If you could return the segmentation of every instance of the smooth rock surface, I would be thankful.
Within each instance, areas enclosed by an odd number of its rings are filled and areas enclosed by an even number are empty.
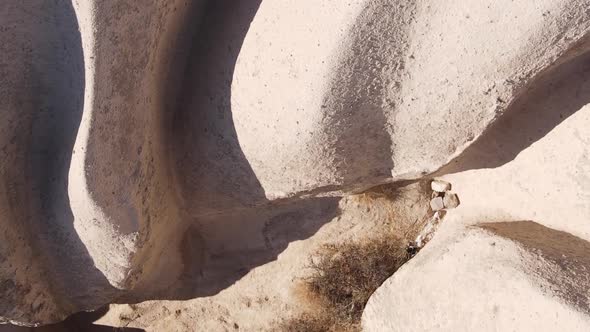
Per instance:
[[[338,0],[151,1],[5,1],[0,4],[0,98],[0,258],[0,320],[32,325],[57,321],[76,311],[94,309],[108,302],[207,296],[215,295],[249,271],[274,259],[281,251],[247,247],[261,238],[262,221],[272,219],[275,212],[288,224],[290,214],[277,213],[300,199],[356,193],[376,185],[421,177],[440,168],[462,152],[530,88],[540,74],[587,51],[590,24],[587,0],[518,2],[508,1],[432,1]],[[310,206],[308,213],[325,222],[334,219],[334,202],[327,198],[301,202]],[[212,268],[206,263],[235,242],[255,252],[249,257],[218,259]],[[314,232],[291,233],[281,236],[280,248],[284,250],[290,242],[311,236]],[[191,289],[181,296],[174,287]]]
[[[445,225],[436,236],[412,261],[384,283],[372,296],[363,314],[363,331],[548,331],[587,331],[590,325],[587,294],[590,284],[585,272],[590,266],[590,260],[584,251],[590,249],[590,243],[531,222],[497,223],[501,235],[484,231],[479,227],[448,231],[453,226]],[[560,241],[560,247],[553,247],[551,241]],[[561,244],[561,240],[571,240]],[[444,222],[456,221],[449,219]]]
[[[430,331],[434,330],[477,331],[517,330],[522,331],[587,331],[590,327],[589,272],[590,227],[590,131],[590,57],[585,54],[549,72],[515,103],[497,123],[459,157],[436,175],[452,183],[461,200],[460,207],[449,211],[431,242],[413,259],[383,284],[371,297],[363,314],[363,325],[366,331]]]
[[[439,193],[443,193],[447,191],[451,190],[451,184],[445,181],[437,180],[433,180],[431,183],[431,189],[435,192]]]
[[[430,206],[433,211],[438,211],[444,209],[445,206],[444,205],[443,198],[441,197],[436,197],[430,200]]]

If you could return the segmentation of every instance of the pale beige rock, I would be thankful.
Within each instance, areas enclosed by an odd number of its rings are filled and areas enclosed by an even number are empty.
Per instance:
[[[546,0],[530,3],[505,0],[468,2],[462,1],[429,2],[351,1],[345,6],[335,0],[321,2],[292,0],[262,2],[242,46],[232,84],[232,113],[240,146],[268,199],[320,192],[356,191],[387,181],[415,178],[437,169],[459,153],[505,110],[535,76],[557,61],[564,61],[583,49],[578,48],[568,53],[586,34],[590,25],[585,9],[588,3],[580,0],[561,2]],[[305,19],[307,23],[303,29],[293,29]],[[317,8],[311,17],[307,9],[311,6]],[[325,22],[339,22],[336,27]],[[293,91],[305,91],[294,96]]]
[[[449,209],[456,208],[460,203],[458,196],[454,193],[450,192],[446,192],[443,198],[443,202],[444,208]]]
[[[430,206],[433,211],[438,211],[444,209],[445,205],[444,207],[443,198],[441,197],[436,197],[430,200]]]
[[[431,183],[431,189],[436,192],[443,193],[447,191],[451,190],[451,184],[445,181],[437,180],[433,180]]]
[[[95,309],[132,290],[141,293],[145,288],[156,289],[173,281],[182,269],[178,255],[163,255],[164,249],[175,252],[182,227],[164,138],[168,136],[163,111],[174,106],[167,91],[181,75],[183,48],[187,48],[184,29],[195,23],[192,6],[183,1],[154,1],[147,3],[104,1],[27,1],[0,3],[0,45],[1,50],[0,95],[3,101],[0,113],[0,305],[0,322],[10,321],[22,324],[34,324],[58,321],[75,311]]]
[[[590,249],[588,242],[576,238],[574,243],[565,242],[556,247],[550,242],[541,241],[570,240],[571,234],[562,239],[563,235],[556,231],[531,222],[497,224],[505,237],[486,232],[479,228],[455,229],[449,224],[457,220],[447,219],[433,240],[414,258],[383,284],[372,296],[363,314],[363,331],[373,332],[402,331],[536,331],[587,331],[590,325],[586,295],[590,286],[583,272],[589,268],[590,261],[584,251]],[[585,297],[581,303],[576,303],[581,295]],[[567,271],[561,267],[567,261]],[[586,245],[579,248],[580,241]]]
[[[148,299],[211,296],[230,286],[251,270],[274,259],[291,243],[311,236],[319,227],[308,227],[305,232],[282,227],[266,229],[263,222],[291,224],[309,214],[325,222],[334,219],[334,202],[329,198],[298,201],[303,198],[354,193],[376,185],[421,177],[441,167],[462,151],[523,94],[540,73],[587,51],[586,39],[590,24],[587,0],[516,2],[506,0],[469,2],[454,0],[445,2],[370,0],[330,0],[206,1],[157,0],[146,2],[81,0],[43,2],[30,0],[0,3],[1,76],[0,158],[0,319],[25,324],[49,323],[78,310],[93,309],[112,300],[135,302]],[[311,209],[295,217],[290,209],[292,204]]]
[[[560,66],[537,81],[485,135],[439,173],[443,179],[452,183],[461,200],[460,207],[449,211],[434,238],[419,254],[379,288],[371,298],[363,315],[363,324],[366,331],[429,331],[433,330],[478,331],[516,330],[521,331],[587,331],[590,327],[590,281],[588,277],[590,242],[590,131],[590,73],[587,69],[589,58],[587,54]]]
[[[77,126],[84,102],[84,62],[76,16],[72,7],[68,2],[7,1],[0,3],[0,145],[0,324],[8,321],[34,323],[60,320],[73,311],[110,301],[113,294],[108,293],[109,286],[93,266],[92,260],[75,231],[68,198],[68,168]],[[92,289],[106,289],[104,294],[99,293],[87,296]]]

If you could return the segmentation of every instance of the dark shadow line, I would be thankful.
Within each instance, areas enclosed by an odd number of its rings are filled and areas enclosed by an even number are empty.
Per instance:
[[[146,330],[140,328],[120,327],[115,327],[92,324],[97,320],[106,314],[108,310],[108,306],[104,306],[94,311],[88,312],[80,312],[72,315],[62,322],[38,327],[26,327],[11,325],[0,325],[0,332],[117,332],[142,332]]]
[[[590,242],[566,232],[556,230],[531,221],[515,221],[513,222],[481,223],[477,226],[519,244],[533,256],[540,256],[543,260],[532,265],[533,273],[541,278],[552,286],[552,292],[583,312],[590,313],[590,298],[586,295],[590,294],[590,283],[587,277],[587,273],[590,268]],[[552,263],[558,270],[551,270],[547,268],[546,262]]]
[[[590,84],[585,82],[590,82],[590,53],[583,53],[541,75],[530,84],[528,89],[517,98],[501,117],[460,155],[434,174],[435,176],[475,169],[499,167],[515,159],[518,154],[545,136],[554,128],[571,116],[590,101]]]
[[[340,198],[326,197],[291,201],[280,204],[274,204],[264,207],[258,207],[232,214],[202,220],[186,232],[182,248],[185,259],[185,273],[177,288],[164,298],[169,299],[184,300],[196,297],[212,296],[232,285],[255,268],[275,260],[288,246],[291,242],[306,239],[313,235],[327,222],[339,215],[340,211],[338,204]],[[196,259],[201,253],[205,253],[200,259]]]
[[[33,214],[29,221],[32,232],[36,235],[37,241],[33,244],[41,257],[49,281],[53,288],[54,296],[61,304],[64,311],[93,309],[107,301],[117,292],[96,267],[84,244],[80,239],[74,227],[74,217],[70,207],[70,201],[68,193],[69,173],[73,150],[84,107],[85,73],[81,35],[72,3],[67,1],[38,2],[30,8],[47,19],[41,19],[37,16],[31,17],[33,23],[32,44],[38,55],[38,60],[32,63],[31,80],[34,102],[29,150],[28,167],[30,179],[30,207]]]
[[[181,198],[189,215],[195,216],[263,204],[266,202],[264,191],[240,147],[234,125],[231,106],[231,86],[236,62],[251,22],[262,0],[247,0],[241,1],[219,0],[207,2],[200,27],[193,39],[189,63],[181,92],[179,107],[174,114],[172,133],[172,147],[175,160],[174,168],[177,175]]]

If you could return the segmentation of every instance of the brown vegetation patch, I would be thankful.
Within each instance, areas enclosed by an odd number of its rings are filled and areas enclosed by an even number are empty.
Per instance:
[[[289,320],[284,321],[279,324],[279,331],[297,332],[302,331],[310,332],[331,331],[345,332],[360,331],[360,322],[362,313],[369,298],[377,288],[411,257],[406,252],[406,242],[390,235],[383,235],[361,242],[355,242],[324,246],[320,252],[320,259],[310,264],[312,275],[304,281],[307,301],[313,302],[313,309]]]

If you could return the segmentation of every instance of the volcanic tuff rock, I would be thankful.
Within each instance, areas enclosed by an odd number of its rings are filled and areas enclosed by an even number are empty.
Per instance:
[[[366,331],[489,331],[508,330],[531,331],[587,331],[590,327],[590,255],[590,130],[590,56],[585,54],[546,73],[482,136],[436,175],[453,184],[462,204],[448,212],[438,231],[424,249],[389,279],[372,295],[363,314],[363,325]]]
[[[504,113],[545,72],[587,52],[586,39],[590,24],[587,0],[486,1],[293,0],[139,1],[23,1],[0,2],[0,161],[0,319],[25,324],[46,323],[114,301],[139,301],[152,298],[177,298],[169,292],[170,285],[182,285],[192,274],[214,279],[204,267],[213,249],[245,236],[273,239],[267,227],[249,228],[249,221],[269,220],[276,216],[261,207],[274,206],[283,213],[273,224],[292,219],[288,204],[310,204],[309,213],[331,221],[336,207],[330,197],[306,201],[315,196],[336,196],[359,192],[380,184],[423,177],[454,159]],[[225,284],[190,285],[202,296],[217,293]],[[229,269],[236,262],[228,260],[217,266]],[[267,257],[253,261],[249,268],[268,261]]]

